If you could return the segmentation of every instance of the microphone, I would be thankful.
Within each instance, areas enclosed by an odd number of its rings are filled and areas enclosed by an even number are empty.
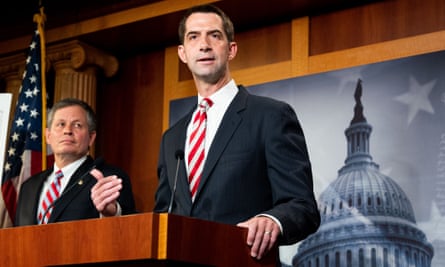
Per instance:
[[[181,161],[184,157],[184,151],[179,149],[175,152],[175,157],[177,160],[176,172],[175,174],[173,188],[169,205],[168,209],[168,213],[171,213],[171,210],[173,205],[175,193],[176,192],[177,182],[178,177],[179,165]]]
[[[61,198],[62,197],[72,190],[75,186],[84,184],[84,178],[94,169],[100,166],[104,163],[104,159],[101,157],[97,157],[93,162],[93,164],[86,172],[82,174],[78,180],[70,186],[66,188],[65,189],[60,196],[51,203],[47,208],[43,214],[43,215],[39,224],[43,224],[42,223],[45,217],[50,210],[54,208],[54,207]]]

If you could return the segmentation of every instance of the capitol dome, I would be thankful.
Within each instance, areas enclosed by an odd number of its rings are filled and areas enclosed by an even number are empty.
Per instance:
[[[304,267],[362,267],[366,266],[373,267],[430,267],[433,254],[433,248],[426,238],[425,234],[417,227],[414,212],[410,201],[400,186],[392,179],[379,171],[379,166],[373,162],[369,150],[369,139],[372,127],[365,119],[361,102],[362,87],[360,79],[357,84],[355,95],[356,104],[354,110],[354,117],[345,132],[347,140],[347,157],[344,165],[338,172],[338,176],[320,196],[318,201],[321,218],[321,225],[317,232],[310,236],[300,244],[297,254],[293,260],[293,266]]]

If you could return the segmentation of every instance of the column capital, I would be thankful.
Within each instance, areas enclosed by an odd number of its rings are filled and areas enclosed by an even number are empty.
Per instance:
[[[26,57],[22,54],[16,54],[11,56],[0,58],[0,77],[4,77],[12,75],[17,75],[21,77],[25,68],[25,63]]]
[[[71,62],[73,69],[78,70],[90,65],[94,65],[99,67],[103,69],[103,72],[106,77],[111,77],[117,72],[118,68],[118,60],[114,56],[107,53],[99,49],[84,43],[77,40],[72,41],[47,47],[47,58],[49,62],[53,63],[58,61],[67,60]]]

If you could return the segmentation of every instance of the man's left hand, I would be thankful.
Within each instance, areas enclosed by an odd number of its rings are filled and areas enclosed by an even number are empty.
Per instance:
[[[103,176],[102,172],[96,169],[94,169],[89,173],[97,179],[97,183],[92,187],[91,192],[91,198],[97,210],[104,216],[112,216],[116,215],[118,209],[117,206],[117,199],[120,195],[120,191],[122,188],[122,180],[117,177],[118,176],[113,175],[105,177]]]
[[[270,218],[265,216],[260,215],[252,218],[248,220],[237,224],[237,226],[242,227],[248,228],[247,245],[251,247],[251,256],[259,260],[276,245],[278,238],[280,234],[280,228],[276,222]]]

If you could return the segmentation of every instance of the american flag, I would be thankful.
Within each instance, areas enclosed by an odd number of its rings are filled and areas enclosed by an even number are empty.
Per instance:
[[[40,35],[39,30],[36,30],[33,36],[26,61],[26,68],[23,74],[23,79],[10,131],[9,144],[5,154],[5,164],[2,176],[2,194],[4,206],[3,208],[0,201],[0,218],[4,218],[0,223],[2,227],[11,226],[15,216],[17,196],[20,189],[21,184],[32,175],[42,171],[42,140],[43,136],[42,127],[42,91],[41,68],[41,52]]]

